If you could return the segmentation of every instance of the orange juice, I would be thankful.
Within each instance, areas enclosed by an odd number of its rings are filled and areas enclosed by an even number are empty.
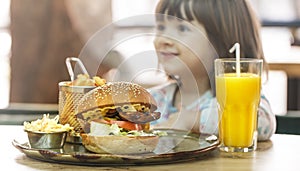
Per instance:
[[[219,134],[220,140],[225,146],[234,147],[250,147],[253,143],[253,137],[256,130],[257,124],[257,112],[260,99],[261,81],[261,77],[255,74],[249,73],[242,73],[238,76],[234,73],[228,73],[223,76],[216,76],[216,90],[218,105],[219,119]]]

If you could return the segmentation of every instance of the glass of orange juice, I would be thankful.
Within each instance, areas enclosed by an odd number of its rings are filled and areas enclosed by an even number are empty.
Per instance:
[[[263,61],[260,59],[246,58],[242,58],[238,61],[234,58],[215,59],[215,69],[216,95],[218,108],[219,124],[219,128],[220,150],[228,152],[248,152],[256,150],[257,138],[257,120],[258,108],[260,100],[261,84],[261,80]]]

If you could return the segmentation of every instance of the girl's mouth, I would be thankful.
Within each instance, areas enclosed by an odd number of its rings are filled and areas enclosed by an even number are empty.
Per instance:
[[[159,55],[162,60],[166,61],[176,58],[178,55],[178,53],[169,52],[165,52],[161,51],[160,53],[159,51]]]

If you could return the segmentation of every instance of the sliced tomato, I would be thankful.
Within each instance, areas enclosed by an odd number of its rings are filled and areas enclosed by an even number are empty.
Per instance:
[[[110,120],[111,125],[112,124],[116,124],[120,127],[127,130],[142,130],[142,126],[139,124],[134,123],[126,121],[120,121],[114,120]]]
[[[141,124],[138,124],[127,121],[112,120],[108,119],[94,119],[93,121],[106,124],[116,124],[121,128],[128,130],[141,130],[143,129]]]
[[[110,121],[105,119],[93,119],[92,121],[100,123],[109,124],[110,124]]]

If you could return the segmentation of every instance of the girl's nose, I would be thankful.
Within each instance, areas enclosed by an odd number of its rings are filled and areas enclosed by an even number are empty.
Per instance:
[[[156,45],[165,46],[173,46],[174,44],[174,43],[172,39],[165,36],[159,36],[155,38],[155,43]]]

